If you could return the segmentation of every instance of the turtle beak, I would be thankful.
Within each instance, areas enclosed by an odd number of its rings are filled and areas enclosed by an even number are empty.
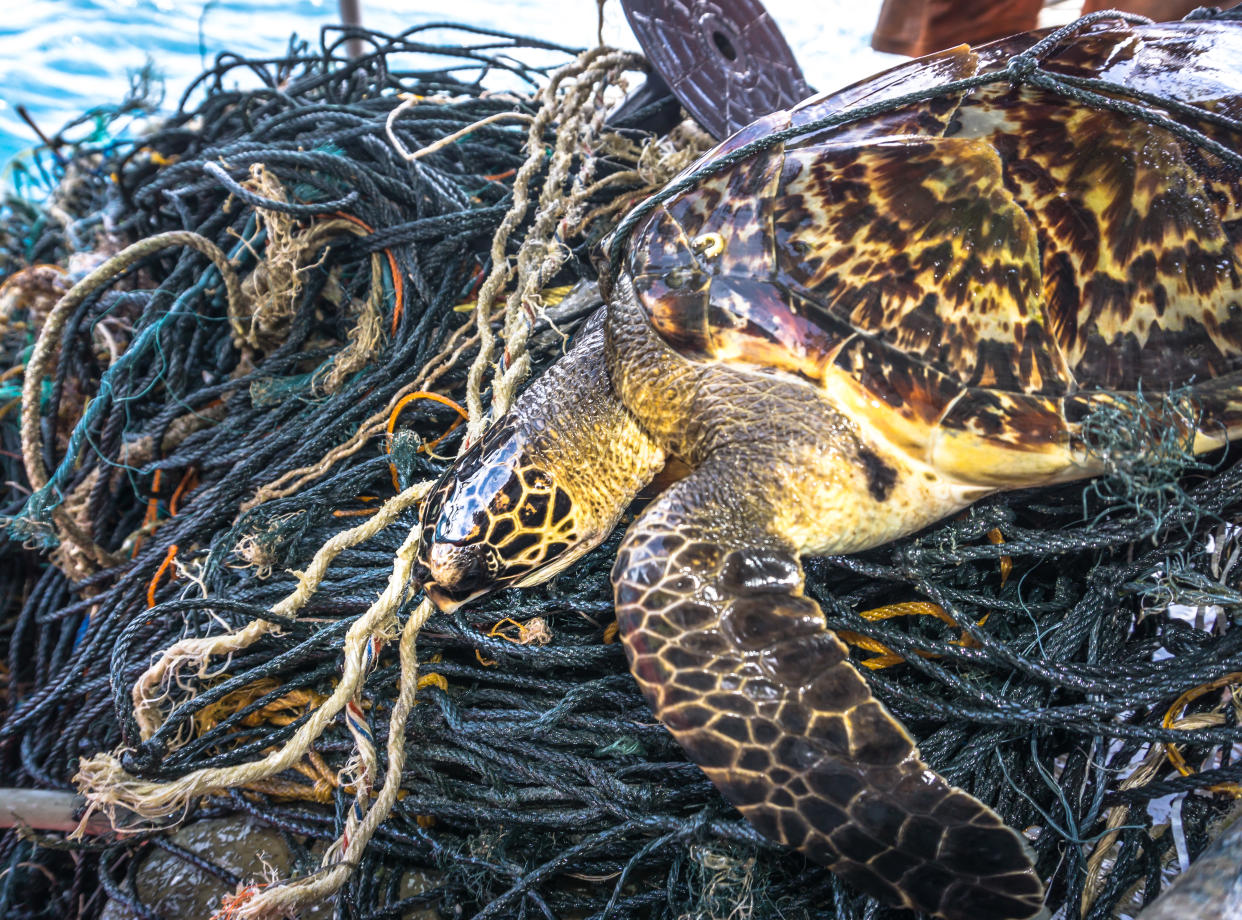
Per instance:
[[[423,585],[423,589],[427,598],[431,600],[440,611],[447,613],[452,613],[466,602],[454,601],[450,598],[433,583]]]
[[[450,612],[497,587],[496,579],[488,562],[488,549],[486,545],[474,544],[459,546],[448,543],[433,543],[416,564],[412,574],[412,581],[421,586],[425,594],[441,611]]]

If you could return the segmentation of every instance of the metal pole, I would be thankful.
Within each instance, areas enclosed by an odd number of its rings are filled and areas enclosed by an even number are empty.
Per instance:
[[[347,26],[362,27],[360,4],[360,0],[340,0],[339,5],[342,23]],[[363,52],[363,41],[357,37],[349,37],[347,41],[347,51],[350,56],[356,58],[361,56]]]
[[[10,828],[24,826],[36,830],[69,832],[77,828],[80,822],[77,816],[84,810],[86,803],[82,797],[69,792],[20,788],[0,788],[0,828]],[[83,828],[85,834],[102,834],[112,831],[111,822],[104,814],[94,813]]]

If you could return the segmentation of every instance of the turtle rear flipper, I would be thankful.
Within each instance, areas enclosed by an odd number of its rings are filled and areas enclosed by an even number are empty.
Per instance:
[[[819,605],[803,595],[803,571],[793,549],[769,531],[763,510],[742,497],[746,464],[713,457],[647,509],[627,534],[613,572],[618,621],[634,673],[657,715],[726,797],[767,837],[797,848],[878,899],[954,920],[1020,920],[1039,912],[1043,893],[1023,840],[983,803],[949,784],[921,761],[912,738],[876,698],[847,658],[845,646],[826,627]]]

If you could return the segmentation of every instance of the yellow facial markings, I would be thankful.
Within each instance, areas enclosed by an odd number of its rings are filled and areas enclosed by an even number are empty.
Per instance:
[[[543,470],[518,468],[514,484],[518,488],[508,493],[498,493],[488,510],[486,539],[502,561],[502,570],[512,575],[524,576],[534,570],[539,570],[581,541],[569,496]]]

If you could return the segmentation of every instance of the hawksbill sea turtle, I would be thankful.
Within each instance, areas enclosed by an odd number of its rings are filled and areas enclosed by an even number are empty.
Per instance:
[[[914,532],[996,491],[1070,481],[1100,473],[1102,461],[1082,444],[1081,420],[1120,394],[1189,391],[1198,410],[1195,450],[1209,451],[1242,434],[1242,166],[1210,145],[1242,150],[1242,22],[1137,24],[1111,18],[1060,32],[1025,34],[981,47],[949,49],[760,119],[725,141],[691,168],[721,167],[660,205],[613,245],[624,247],[621,273],[571,347],[445,474],[424,505],[417,580],[446,611],[496,588],[545,580],[606,538],[640,489],[674,458],[691,471],[643,509],[623,539],[612,574],[619,627],[634,675],[658,717],[728,799],[765,836],[802,851],[877,899],[953,920],[1020,920],[1041,910],[1043,890],[1024,840],[990,809],[928,768],[909,734],[874,696],[804,588],[800,556],[857,552]],[[1147,116],[1087,105],[1024,81],[1003,80],[816,129],[817,118],[1007,67],[1013,56],[1034,49],[1045,72],[1124,85]],[[736,153],[754,139],[800,124],[812,127],[763,151]],[[1145,93],[1194,105],[1162,112]]]

